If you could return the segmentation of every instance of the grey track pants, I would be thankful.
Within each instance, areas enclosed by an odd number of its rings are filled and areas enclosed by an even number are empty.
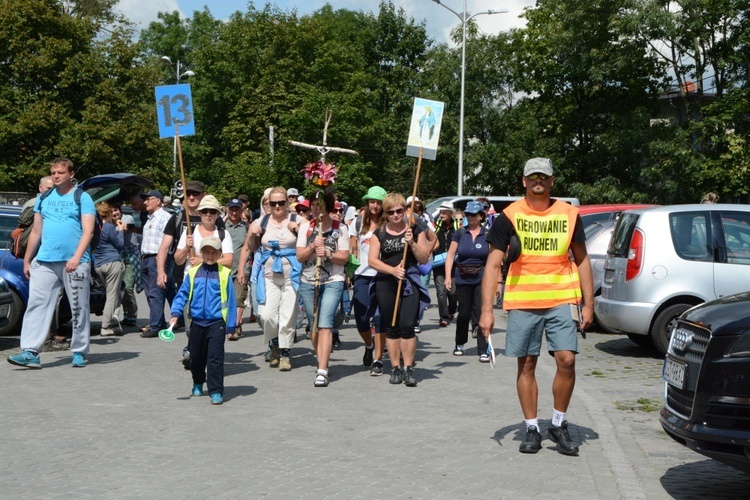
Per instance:
[[[90,262],[81,262],[75,272],[69,273],[65,271],[66,262],[41,262],[35,259],[31,262],[28,304],[24,316],[21,334],[21,349],[41,352],[51,323],[60,290],[63,286],[70,304],[72,316],[72,327],[71,352],[89,353],[90,335]]]

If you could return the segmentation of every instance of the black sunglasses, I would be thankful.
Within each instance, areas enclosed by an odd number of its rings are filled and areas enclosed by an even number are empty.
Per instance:
[[[396,214],[400,215],[404,213],[404,209],[402,208],[399,209],[391,210],[386,211],[387,215],[392,215]]]
[[[299,213],[305,213],[309,211],[309,209],[308,208],[300,207],[298,208],[296,208],[296,212]]]
[[[331,213],[335,214],[336,213],[343,213],[343,209],[334,209],[330,211],[332,212]]]
[[[213,215],[217,215],[219,212],[218,210],[214,209],[204,209],[200,210],[200,213],[204,215],[209,214]]]
[[[203,192],[190,191],[186,191],[186,195],[189,196],[196,197],[201,195],[202,193]]]
[[[270,201],[268,202],[271,207],[284,206],[286,205],[287,201],[285,200],[282,200],[278,201]]]

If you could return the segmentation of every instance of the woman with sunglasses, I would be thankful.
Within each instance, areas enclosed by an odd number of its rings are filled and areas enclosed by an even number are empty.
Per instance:
[[[370,292],[370,286],[374,282],[377,271],[369,265],[370,244],[374,231],[386,223],[386,217],[383,208],[383,201],[387,193],[381,186],[372,186],[362,200],[366,205],[363,215],[355,218],[351,225],[350,238],[351,253],[358,258],[360,265],[354,272],[353,287],[354,291],[352,302],[357,329],[365,345],[365,352],[363,358],[363,365],[370,368],[370,376],[379,376],[383,374],[383,364],[382,360],[385,344],[385,336],[381,335],[380,316],[375,314],[376,306],[371,299]],[[371,318],[375,328],[371,329]]]
[[[258,317],[264,333],[264,338],[271,348],[269,362],[271,367],[278,367],[280,371],[288,371],[292,369],[290,351],[294,343],[294,337],[297,314],[297,297],[300,281],[301,266],[296,256],[296,245],[299,223],[296,216],[289,213],[288,209],[287,190],[282,186],[271,188],[268,197],[268,206],[270,213],[255,221],[250,226],[246,242],[248,254],[259,250],[251,279],[255,296],[258,303]]]
[[[197,208],[202,221],[195,227],[190,236],[187,235],[187,230],[182,231],[174,256],[176,265],[184,265],[184,274],[186,278],[191,267],[203,263],[200,248],[201,241],[205,238],[214,236],[220,239],[222,243],[222,256],[217,260],[218,264],[231,268],[234,250],[231,237],[224,229],[217,226],[217,222],[220,218],[220,205],[215,197],[211,195],[206,195],[201,200]]]
[[[374,287],[381,318],[381,322],[385,322],[386,342],[392,367],[392,371],[389,383],[394,384],[404,383],[411,388],[418,384],[413,369],[416,346],[415,329],[420,313],[430,301],[427,291],[422,285],[417,264],[426,264],[431,253],[424,230],[418,224],[411,226],[407,224],[405,217],[405,200],[402,195],[395,193],[388,193],[383,200],[383,209],[387,216],[387,223],[375,230],[370,241],[368,263],[377,273]],[[399,281],[401,281],[401,288],[396,319],[394,324],[393,318]],[[406,259],[402,268],[401,264],[406,247]]]
[[[450,290],[453,280],[453,268],[455,264],[458,268],[455,277],[456,291],[458,303],[458,314],[456,322],[456,327],[454,355],[461,357],[464,353],[464,346],[468,340],[469,323],[470,319],[477,326],[481,310],[481,286],[484,270],[489,252],[489,247],[485,239],[487,231],[482,224],[485,216],[483,205],[476,201],[470,201],[463,212],[468,221],[468,225],[455,231],[452,238],[445,263],[445,288]],[[487,352],[487,341],[481,333],[477,338],[479,361],[485,363],[491,361]]]
[[[338,228],[338,235],[334,230],[330,213],[334,210],[335,196],[332,190],[320,194],[318,208],[319,214],[314,221],[303,221],[299,230],[296,250],[297,258],[303,265],[300,293],[311,329],[315,328],[313,317],[313,313],[317,305],[317,336],[313,338],[318,364],[318,368],[314,383],[314,387],[326,387],[329,383],[329,361],[333,340],[332,330],[334,326],[334,317],[341,298],[344,284],[344,267],[348,261],[349,251],[349,239],[347,227],[343,225]],[[316,205],[311,197],[312,213],[316,215]],[[323,261],[319,272],[316,265],[319,256]],[[315,305],[315,294],[316,280],[318,288],[318,301]],[[322,236],[318,236],[318,224],[322,231]]]

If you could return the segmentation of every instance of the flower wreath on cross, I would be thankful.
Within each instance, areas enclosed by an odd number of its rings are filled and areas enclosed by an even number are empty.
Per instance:
[[[301,171],[304,175],[305,179],[314,185],[325,187],[336,182],[337,168],[332,162],[327,164],[321,159],[313,163],[309,162],[303,167]]]

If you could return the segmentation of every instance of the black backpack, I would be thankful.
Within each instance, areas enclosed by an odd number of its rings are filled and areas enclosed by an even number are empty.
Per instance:
[[[32,206],[23,210],[19,218],[19,225],[11,234],[11,253],[18,258],[24,258],[26,251],[30,234],[33,227],[34,217],[35,213]],[[90,244],[90,251],[93,252],[97,247],[101,238],[101,234],[103,221],[97,212],[95,218],[94,232]],[[81,199],[83,191],[78,188],[74,188],[74,199],[78,207],[79,215],[79,221],[81,218]],[[42,208],[42,203],[52,192],[56,188],[51,188],[41,193],[39,204],[41,214]]]

